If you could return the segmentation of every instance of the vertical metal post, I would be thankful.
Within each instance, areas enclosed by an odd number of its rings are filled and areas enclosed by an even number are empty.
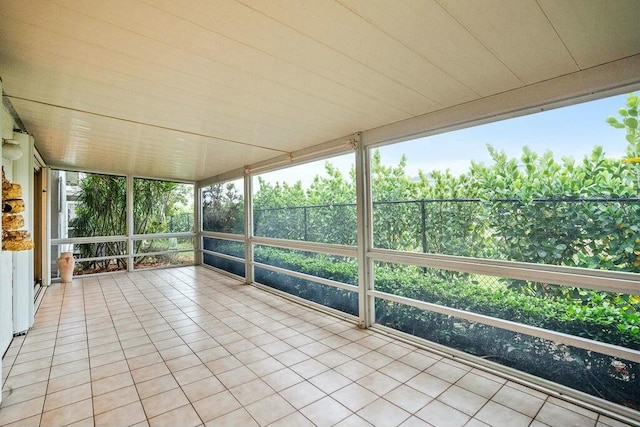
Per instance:
[[[374,297],[369,296],[369,291],[373,289],[374,278],[373,261],[367,255],[372,246],[373,237],[372,228],[372,216],[370,174],[370,162],[367,149],[362,146],[360,132],[354,138],[356,177],[356,202],[358,246],[359,322],[360,328],[369,328],[375,321]]]
[[[307,213],[307,206],[304,206],[303,209],[303,214],[304,234],[304,241],[308,241],[308,235],[307,222],[308,218]]]
[[[203,209],[201,184],[197,183],[194,186],[194,216],[193,227],[192,229],[195,234],[194,247],[194,265],[202,265],[203,261],[203,255],[202,251],[203,245],[202,228]]]
[[[133,238],[135,229],[134,228],[134,179],[132,175],[127,175],[126,180],[126,213],[127,235],[127,269],[130,273],[134,271],[134,242]]]
[[[423,199],[420,201],[421,205],[421,228],[422,248],[422,252],[425,253],[427,252],[426,228],[426,211],[425,200]]]
[[[244,175],[244,192],[245,232],[245,241],[245,283],[250,284],[254,282],[254,270],[253,257],[254,253],[253,249],[252,240],[254,232],[253,225],[253,187],[252,176],[249,169],[246,167]]]

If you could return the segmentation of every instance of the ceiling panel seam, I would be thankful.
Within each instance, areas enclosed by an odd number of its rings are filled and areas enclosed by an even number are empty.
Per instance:
[[[392,81],[423,97],[427,100],[441,107],[445,107],[437,101],[394,78],[389,76],[365,63],[336,49],[332,46],[301,32],[287,24],[276,19],[248,5],[241,0],[235,0],[239,3],[251,10],[295,32],[300,35],[321,45],[337,53],[342,56],[347,58],[374,72],[379,74]],[[475,92],[470,89],[456,79],[451,76],[443,70],[433,64],[429,61],[426,61],[445,74],[468,89],[475,94]],[[313,73],[313,70],[308,70],[303,68],[305,71]],[[349,12],[353,13],[351,10],[345,7]],[[379,30],[379,28],[372,25],[375,29]],[[360,15],[354,14],[360,18],[362,18]],[[363,21],[369,23],[368,21],[363,19]],[[278,59],[289,62],[281,58]],[[385,35],[387,34],[381,31]]]
[[[235,140],[184,130],[154,124],[146,123],[134,120],[88,111],[41,101],[6,94],[5,97],[22,101],[34,103],[45,106],[55,108],[76,112],[128,123],[164,130],[220,141],[233,143],[245,146],[264,149],[286,154],[288,151]]]
[[[372,97],[371,95],[355,89],[326,76],[317,73],[312,70],[307,69],[297,64],[272,54],[256,47],[230,37],[226,35],[212,30],[182,17],[157,7],[143,0],[139,0],[143,3],[168,15],[213,34],[244,46],[255,51],[268,56],[300,70],[314,75],[348,90],[359,94],[408,115],[413,116],[411,112],[390,104],[383,99]],[[58,4],[57,6],[70,10],[87,18],[92,19],[144,38],[207,60],[224,67],[227,67],[237,72],[245,73],[261,80],[299,92],[312,97],[318,98],[342,108],[349,108],[344,105],[342,105],[329,98],[319,96],[315,94],[305,91],[298,87],[287,85],[272,79],[267,78],[263,75],[252,73],[244,69],[233,66],[182,48],[159,40],[131,30],[127,28],[69,9],[64,6]],[[439,104],[420,93],[419,95],[436,104]]]
[[[555,26],[538,0],[535,0],[536,4],[542,13],[545,17],[551,27],[566,50],[568,54],[578,70],[582,70],[583,69],[578,63],[576,59]]]
[[[471,37],[472,37],[496,58],[496,60],[503,64],[506,69],[513,74],[522,85],[526,85],[526,83],[512,68],[507,65],[497,53],[476,36],[476,34],[468,29],[457,17],[438,0],[434,0],[447,14],[469,33]]]
[[[71,10],[73,12],[89,19],[92,19],[114,27],[162,45],[170,47],[211,62],[219,66],[227,68],[237,73],[240,72],[274,85],[286,88],[310,97],[316,98],[342,109],[353,111],[349,106],[339,103],[334,99],[320,96],[291,85],[286,85],[275,80],[265,78],[263,75],[251,73],[243,69],[217,61],[214,59],[161,41],[113,24],[109,22],[97,19],[87,15]],[[143,59],[139,57],[133,57],[123,52],[107,48],[98,44],[90,43],[85,40],[76,38],[44,27],[33,25],[31,22],[21,21],[25,24],[33,26],[79,43],[83,43],[121,55],[175,71],[184,73],[184,69],[175,69],[166,67]],[[414,116],[410,112],[404,111],[381,100],[376,99],[366,94],[344,85],[325,77],[319,76],[332,83],[339,85],[343,88],[354,92],[394,109],[408,116]],[[216,33],[182,18],[172,15],[173,16],[184,21],[237,43],[242,43],[226,36]],[[257,49],[249,45],[243,44],[245,46],[293,66],[294,65],[281,59]],[[232,89],[236,89],[217,81],[215,83]],[[299,105],[294,106],[284,103],[290,107],[301,108]],[[354,111],[360,114],[366,114],[366,111]],[[203,78],[197,75],[191,75],[195,78],[201,79]],[[305,110],[312,114],[317,114],[316,112]],[[58,4],[57,6],[70,10]],[[301,70],[308,71],[302,68],[297,67]],[[169,12],[162,11],[164,14]]]
[[[452,75],[441,67],[407,45],[400,40],[395,37],[384,30],[377,25],[347,6],[339,0],[333,0],[335,1],[355,15],[373,27],[410,51],[421,58],[426,62],[430,64],[435,68],[442,72],[477,96],[482,96],[459,79]],[[493,52],[488,51],[494,56]],[[465,31],[469,32],[468,31],[465,27]],[[517,78],[517,76],[513,75]]]

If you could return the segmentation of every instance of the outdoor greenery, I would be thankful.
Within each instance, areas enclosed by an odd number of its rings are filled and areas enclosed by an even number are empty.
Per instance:
[[[74,217],[70,222],[69,226],[73,233],[71,237],[94,236],[126,235],[126,178],[117,176],[94,174],[87,174],[78,181],[79,188],[76,197],[77,204]],[[193,230],[193,208],[188,206],[188,197],[192,190],[187,186],[173,182],[135,178],[134,183],[134,234],[146,234]],[[126,242],[102,242],[75,246],[83,258],[88,258],[123,255],[127,254]],[[134,241],[134,249],[136,253],[153,252],[178,248],[172,247],[168,239],[146,239]],[[104,260],[79,263],[83,270],[92,271],[103,271],[126,268],[126,259],[121,258],[113,260]],[[140,256],[135,258],[134,262],[136,266],[151,262],[156,263],[164,261],[157,256],[151,257]]]
[[[606,122],[626,133],[627,155],[622,159],[608,158],[598,145],[584,159],[555,158],[552,152],[537,153],[524,146],[520,158],[512,158],[488,145],[491,163],[473,162],[467,172],[456,176],[448,171],[421,172],[417,177],[407,174],[405,157],[395,166],[385,166],[378,151],[371,153],[374,245],[379,248],[640,273],[640,133],[638,129],[638,96],[631,94],[625,106]],[[375,269],[375,288],[380,291],[639,350],[640,346],[640,296],[596,291],[590,289],[378,262]],[[638,364],[394,303],[376,299],[376,322],[521,369],[632,407],[640,407],[638,384],[640,369]],[[325,177],[316,177],[307,190],[299,183],[274,183],[258,178],[254,200],[254,234],[261,236],[349,245],[356,245],[355,171],[346,176],[327,161]],[[256,261],[355,285],[357,261],[267,247],[255,247]],[[351,292],[261,270],[255,273],[258,281],[354,315],[354,300]],[[219,200],[217,216],[233,218],[230,208],[242,198]],[[234,255],[221,240],[215,250]],[[557,379],[561,369],[568,379]]]

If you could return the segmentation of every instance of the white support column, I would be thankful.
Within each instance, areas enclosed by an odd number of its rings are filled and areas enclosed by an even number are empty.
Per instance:
[[[34,322],[34,284],[33,249],[24,251],[17,251],[12,254],[13,260],[13,331],[15,335],[27,332]],[[25,228],[31,236],[33,232],[33,172],[34,168],[33,159],[34,140],[29,134],[14,133],[14,139],[18,141],[23,152],[22,158],[13,161],[13,178],[6,177],[22,186],[22,193],[25,206],[25,211],[21,213],[25,223]]]
[[[202,193],[200,185],[196,183],[194,186],[194,219],[193,230],[196,235],[194,242],[194,265],[202,265],[203,261],[203,256],[202,251],[203,245],[202,238],[202,218],[203,213],[202,208]]]
[[[247,170],[245,170],[244,177],[244,188],[245,232],[245,283],[250,284],[254,282],[254,271],[253,258],[254,254],[252,241],[253,237],[253,196],[252,192],[253,188],[253,182],[251,173]]]
[[[359,305],[359,327],[364,328],[370,327],[375,321],[374,298],[369,296],[369,291],[373,289],[373,281],[374,277],[373,262],[366,255],[371,248],[373,240],[372,225],[370,173],[370,163],[367,149],[361,143],[361,134],[356,134],[354,142],[356,153],[355,159],[356,175],[357,232],[358,239]]]
[[[127,269],[130,273],[134,271],[134,242],[132,238],[134,234],[134,218],[133,211],[134,195],[133,188],[134,188],[132,175],[128,175],[126,178],[126,213],[127,235],[127,251],[128,255],[127,262]]]

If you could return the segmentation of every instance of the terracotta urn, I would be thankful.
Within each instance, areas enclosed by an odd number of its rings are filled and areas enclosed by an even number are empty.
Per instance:
[[[72,252],[62,252],[59,258],[56,260],[57,262],[59,273],[62,282],[71,282],[72,280],[75,264],[75,260]]]

